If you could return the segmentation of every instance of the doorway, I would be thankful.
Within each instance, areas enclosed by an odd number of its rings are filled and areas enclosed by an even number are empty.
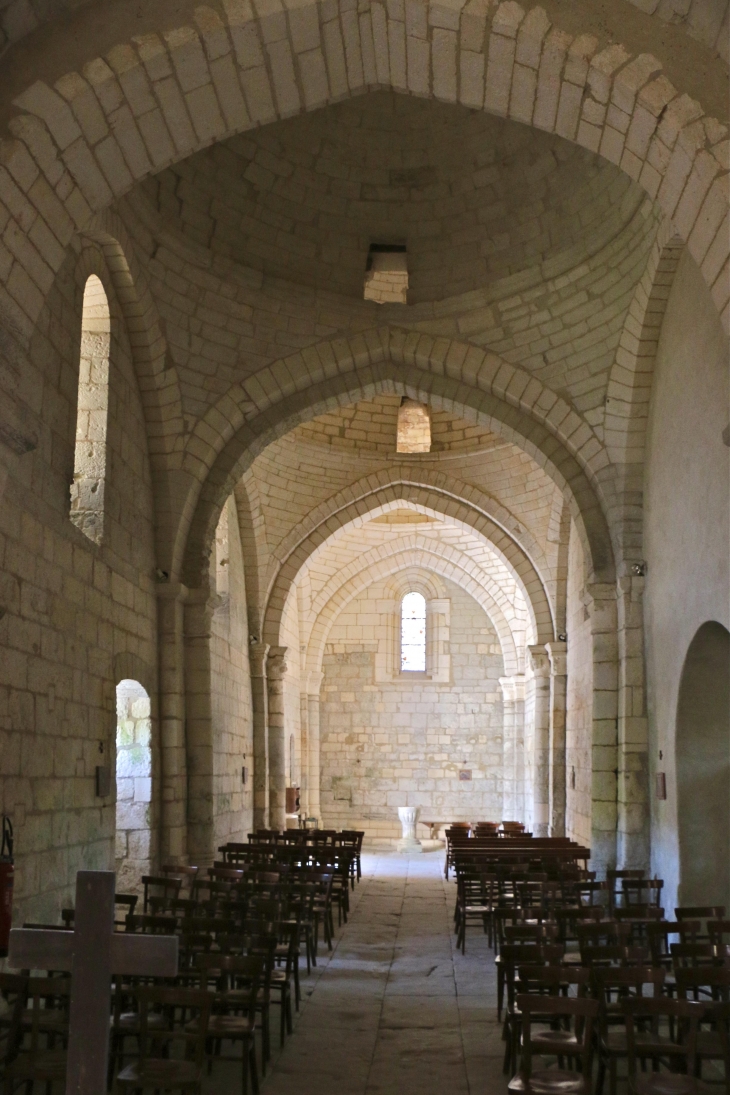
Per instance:
[[[149,695],[139,682],[125,678],[117,684],[116,694],[117,716],[116,739],[116,840],[115,861],[117,892],[137,892],[140,888],[140,878],[151,871],[151,712]]]

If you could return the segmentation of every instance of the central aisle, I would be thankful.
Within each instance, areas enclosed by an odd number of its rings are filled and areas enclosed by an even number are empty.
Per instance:
[[[507,1091],[501,1071],[502,1043],[496,1017],[495,969],[485,936],[473,929],[468,933],[466,957],[454,953],[452,922],[455,885],[443,881],[443,852],[408,857],[392,854],[363,856],[363,880],[356,889],[349,924],[337,934],[335,951],[328,962],[325,949],[315,978],[303,978],[303,1006],[293,1033],[264,1083],[265,1095],[443,1095]]]

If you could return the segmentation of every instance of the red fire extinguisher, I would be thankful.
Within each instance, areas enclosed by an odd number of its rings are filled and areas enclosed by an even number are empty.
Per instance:
[[[0,848],[0,957],[6,957],[8,953],[9,937],[11,926],[14,874],[13,845],[13,828],[9,817],[3,814],[2,821],[2,844]]]

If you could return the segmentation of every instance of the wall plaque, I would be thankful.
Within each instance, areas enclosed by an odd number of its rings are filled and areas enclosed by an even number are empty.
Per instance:
[[[464,769],[459,771],[459,781],[472,781],[472,771]]]

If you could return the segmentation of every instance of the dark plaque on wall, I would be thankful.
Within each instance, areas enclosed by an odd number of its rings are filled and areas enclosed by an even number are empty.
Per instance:
[[[111,769],[107,766],[97,766],[95,770],[96,794],[97,797],[107,797],[111,792]]]
[[[463,769],[459,771],[459,781],[472,781],[472,770]]]
[[[667,800],[666,781],[666,777],[665,773],[661,772],[656,774],[656,796],[657,800]]]

